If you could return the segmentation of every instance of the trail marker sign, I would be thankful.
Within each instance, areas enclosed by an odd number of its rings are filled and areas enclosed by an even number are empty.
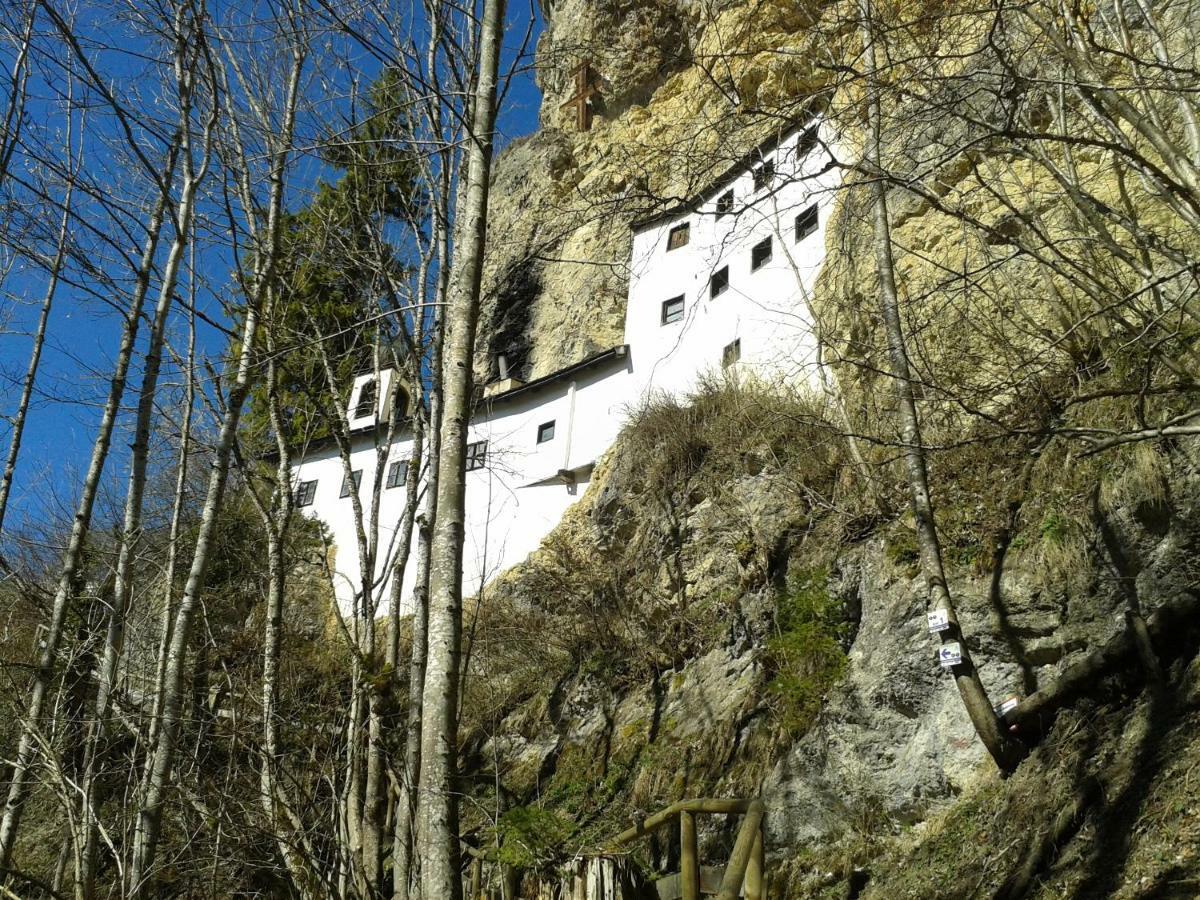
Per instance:
[[[939,648],[938,655],[939,664],[944,668],[950,668],[960,664],[963,660],[962,648],[960,643],[955,641],[946,643]]]
[[[937,609],[927,614],[927,627],[930,634],[937,633],[949,630],[950,626],[949,611],[945,609]]]

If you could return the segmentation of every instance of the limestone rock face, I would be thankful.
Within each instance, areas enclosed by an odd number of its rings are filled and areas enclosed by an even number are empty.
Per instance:
[[[689,198],[793,115],[799,115],[824,79],[803,44],[816,41],[805,29],[813,20],[805,4],[782,0],[751,4],[665,0],[605,2],[562,0],[549,6],[549,20],[537,49],[538,83],[544,93],[539,131],[504,148],[495,163],[476,374],[481,382],[496,377],[495,354],[504,353],[518,378],[536,378],[622,341],[632,222]],[[593,126],[587,132],[576,129],[574,106],[563,106],[576,92],[575,72],[585,62],[591,66],[597,93]]]

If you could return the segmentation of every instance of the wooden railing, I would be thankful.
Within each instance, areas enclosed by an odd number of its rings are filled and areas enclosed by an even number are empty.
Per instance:
[[[696,815],[744,815],[716,896],[718,900],[736,900],[743,892],[747,900],[765,900],[766,892],[764,830],[764,805],[760,799],[748,800],[702,798],[679,801],[634,825],[613,839],[612,846],[618,847],[644,837],[678,821],[680,841],[680,883],[682,900],[700,900],[701,884],[696,833]]]
[[[566,882],[539,886],[539,896],[571,897],[586,900],[641,897],[643,892],[627,882],[633,876],[623,847],[677,823],[680,842],[680,870],[678,876],[678,893],[668,892],[666,896],[676,896],[683,900],[700,900],[702,893],[716,896],[717,900],[735,900],[743,895],[748,900],[766,900],[766,886],[764,844],[764,806],[761,800],[700,798],[681,800],[640,821],[611,839],[605,846],[612,854],[587,855],[576,860],[600,868],[603,898],[591,896],[596,893],[584,884],[581,893],[576,889],[568,890],[566,883],[579,880],[568,877]],[[699,815],[742,815],[743,819],[724,870],[702,869],[699,863],[696,820]],[[464,844],[463,849],[470,858],[466,889],[468,900],[478,900],[488,894],[483,883],[484,864],[497,865],[490,852]],[[500,864],[500,875],[505,883],[504,896],[515,897],[520,872]],[[702,884],[701,872],[720,877],[719,885],[706,889]],[[656,886],[664,887],[663,879]]]

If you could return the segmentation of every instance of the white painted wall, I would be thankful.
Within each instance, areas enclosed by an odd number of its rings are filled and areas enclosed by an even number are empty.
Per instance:
[[[775,163],[776,173],[771,185],[755,191],[751,168],[715,187],[696,208],[635,230],[625,328],[627,353],[483,402],[472,421],[469,441],[487,440],[486,466],[466,474],[466,530],[464,542],[464,592],[474,594],[501,572],[527,558],[586,489],[594,464],[611,445],[632,408],[654,393],[686,394],[706,372],[722,372],[722,349],[740,338],[741,358],[731,369],[739,375],[817,387],[817,344],[807,302],[824,256],[825,220],[840,173],[818,174],[828,159],[820,148],[800,157],[797,130],[762,157]],[[330,446],[306,454],[296,470],[297,482],[317,480],[315,503],[302,510],[323,520],[336,547],[336,596],[343,611],[354,608],[359,586],[355,525],[351,500],[338,497],[344,472],[336,447]],[[406,495],[405,487],[385,488],[387,463],[410,458],[412,438],[402,433],[389,450],[381,484],[378,547],[374,594],[386,598],[396,534]],[[358,433],[351,456],[353,469],[362,469],[360,496],[369,522],[375,457],[374,436],[369,429]],[[797,242],[794,219],[812,203],[818,204],[818,230]],[[662,324],[662,302],[681,294],[686,298],[682,321]],[[768,235],[772,240],[772,259],[752,273],[751,248]],[[709,296],[709,280],[715,271],[728,264],[730,287],[716,299]],[[668,252],[668,232],[683,221],[690,224],[689,244]],[[393,373],[385,370],[376,413],[386,419]],[[717,216],[716,198],[733,189],[733,212]],[[537,443],[540,424],[555,421],[554,439]],[[415,545],[402,596],[410,599],[415,570]],[[362,384],[369,376],[358,376],[351,391],[350,410],[354,410]],[[371,426],[367,418],[351,420],[353,428]]]
[[[654,222],[634,233],[625,333],[632,352],[640,391],[682,394],[692,390],[704,373],[722,371],[722,350],[740,338],[741,357],[734,370],[740,375],[751,374],[761,378],[817,386],[817,344],[807,301],[824,257],[825,220],[839,176],[836,171],[819,176],[829,157],[819,147],[801,158],[797,152],[799,134],[793,132],[762,158],[773,161],[777,172],[771,185],[756,191],[750,168],[713,190],[695,211]],[[818,207],[818,230],[799,241],[794,238],[794,219],[814,202]],[[662,303],[681,294],[686,298],[683,321],[662,324]],[[770,236],[772,243],[772,260],[751,272],[751,247]],[[683,221],[690,224],[690,242],[682,248],[667,250],[669,232]],[[723,294],[710,299],[710,277],[728,265],[729,287]],[[717,215],[716,200],[731,188],[734,198],[732,214]]]
[[[464,540],[464,590],[473,594],[496,575],[527,557],[585,491],[595,462],[611,446],[625,418],[631,378],[627,352],[570,376],[483,402],[469,429],[469,442],[488,441],[485,467],[466,474],[466,530]],[[352,501],[339,496],[345,470],[336,445],[308,453],[296,468],[296,483],[317,480],[315,500],[301,512],[320,518],[327,527],[336,551],[335,593],[342,610],[354,609],[360,590],[356,528]],[[412,442],[407,432],[398,437],[389,450],[381,481],[374,595],[386,598],[398,529],[406,497],[405,487],[385,488],[388,464],[410,458]],[[353,470],[362,470],[359,492],[366,522],[370,517],[376,451],[373,431],[357,434],[350,457]],[[555,421],[554,438],[537,443],[539,425]],[[410,597],[416,562],[407,567],[403,596]],[[570,470],[575,483],[564,483],[559,474]]]

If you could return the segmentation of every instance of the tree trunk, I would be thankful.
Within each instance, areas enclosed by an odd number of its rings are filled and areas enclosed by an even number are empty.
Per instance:
[[[928,478],[928,471],[900,311],[893,262],[886,185],[882,177],[881,124],[882,115],[877,79],[877,67],[870,0],[862,0],[864,53],[868,76],[866,161],[873,200],[874,251],[876,260],[881,311],[888,344],[891,373],[896,386],[897,412],[903,444],[903,455],[922,566],[933,609],[945,611],[953,627],[940,633],[942,643],[960,641],[963,660],[953,668],[956,685],[973,725],[984,746],[1002,771],[1011,771],[1024,755],[1024,748],[1005,731],[987,695],[978,672],[972,662],[956,618],[953,601],[947,586]]]
[[[131,862],[126,873],[126,892],[130,900],[145,896],[160,832],[164,794],[171,775],[179,729],[186,656],[191,619],[204,588],[207,565],[224,496],[232,451],[242,407],[251,387],[255,340],[261,304],[274,276],[279,255],[285,167],[290,156],[300,78],[306,56],[301,49],[294,49],[283,111],[283,125],[272,153],[266,230],[259,248],[241,339],[235,380],[227,401],[215,449],[190,570],[175,614],[163,682],[159,687],[161,698],[157,742],[151,750],[151,763],[141,789]],[[253,216],[253,207],[247,202],[246,215]]]
[[[215,125],[216,103],[207,122],[202,143],[203,162],[198,172],[194,166],[190,121],[194,83],[195,50],[190,55],[182,37],[177,38],[175,66],[179,93],[182,172],[181,196],[173,224],[175,235],[164,268],[150,331],[135,423],[122,534],[115,572],[113,596],[103,654],[98,674],[94,716],[87,733],[81,802],[81,817],[88,825],[82,872],[76,873],[85,899],[94,896],[96,855],[98,847],[97,794],[97,754],[107,720],[124,641],[126,613],[132,589],[132,565],[141,541],[143,502],[153,415],[157,398],[166,327],[174,298],[179,272],[191,235],[196,193],[207,173],[212,132]],[[182,14],[176,21],[176,35],[183,33]]]
[[[58,655],[70,594],[79,569],[103,470],[106,463],[136,341],[140,321],[162,227],[167,198],[165,185],[157,197],[148,225],[143,251],[122,329],[121,341],[91,456],[61,567],[55,595],[51,605],[51,615],[38,661],[12,770],[4,812],[0,820],[0,874],[7,873],[26,797],[25,778],[35,750],[44,704],[57,667]],[[164,169],[167,182],[174,171],[178,149],[177,142],[169,148]]]
[[[442,371],[444,409],[441,434],[437,511],[430,565],[431,578],[427,669],[423,695],[421,771],[419,805],[422,897],[428,900],[461,900],[462,888],[459,867],[457,788],[457,701],[462,628],[462,558],[464,525],[465,451],[473,388],[472,365],[487,220],[498,66],[505,0],[485,0],[480,29],[480,59],[467,161],[468,171],[461,243],[456,248],[448,307],[446,345]]]

